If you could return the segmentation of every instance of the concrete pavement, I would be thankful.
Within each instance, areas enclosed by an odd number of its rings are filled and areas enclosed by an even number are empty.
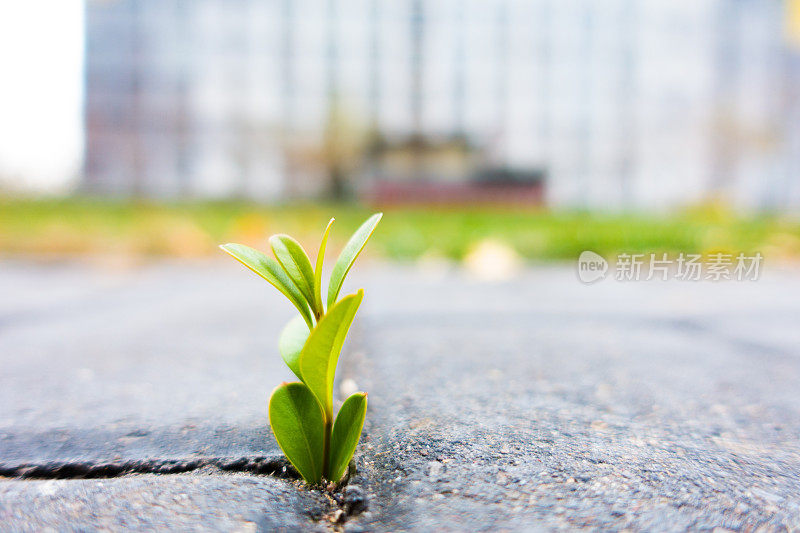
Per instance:
[[[338,370],[340,379],[370,393],[370,411],[358,456],[359,475],[350,483],[368,499],[368,509],[345,520],[341,511],[354,507],[319,491],[309,491],[280,468],[280,455],[266,422],[266,398],[275,384],[292,377],[276,353],[277,334],[293,310],[268,284],[232,263],[160,263],[127,271],[80,265],[5,261],[0,268],[0,465],[157,465],[106,479],[19,479],[8,476],[0,482],[1,529],[214,529],[472,530],[631,529],[646,530],[800,528],[800,329],[800,273],[772,270],[757,282],[604,282],[583,286],[568,266],[541,266],[505,282],[486,283],[441,265],[423,268],[367,265],[352,274],[348,287],[366,287],[366,299]],[[195,464],[181,474],[153,474],[161,464]],[[264,470],[219,467],[256,458]]]
[[[348,372],[359,374],[371,398],[370,433],[361,480],[381,505],[350,522],[352,530],[543,530],[564,529],[675,531],[704,529],[775,530],[800,528],[800,354],[798,277],[788,273],[749,283],[621,283],[606,281],[590,286],[578,284],[571,270],[543,267],[507,283],[488,285],[455,274],[420,282],[399,275],[375,279],[363,325],[365,345],[348,360]]]

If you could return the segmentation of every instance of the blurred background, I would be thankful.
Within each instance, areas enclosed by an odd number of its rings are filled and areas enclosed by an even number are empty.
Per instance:
[[[800,253],[800,0],[33,0],[0,4],[0,254],[120,253],[134,255],[210,255],[216,242],[234,240],[259,245],[271,231],[293,231],[314,240],[331,213],[351,228],[376,207],[394,212],[377,236],[377,252],[398,259],[434,257],[462,259],[487,239],[526,259],[567,259],[588,248],[607,255],[621,251],[761,251],[773,258],[795,260]]]

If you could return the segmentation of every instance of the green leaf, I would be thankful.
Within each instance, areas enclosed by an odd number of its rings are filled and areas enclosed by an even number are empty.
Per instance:
[[[318,308],[321,312],[324,312],[322,302],[321,294],[322,276],[322,272],[327,242],[330,230],[335,218],[331,218],[324,232],[317,257],[316,263],[314,284],[315,292],[315,301]]]
[[[308,304],[304,296],[276,261],[259,251],[244,245],[233,243],[228,243],[219,247],[245,266],[269,282],[290,300],[298,310],[310,328],[314,326]]]
[[[369,218],[359,227],[345,246],[338,258],[334,266],[331,276],[328,288],[327,305],[329,309],[336,300],[342,287],[345,278],[359,254],[374,231],[376,226],[382,217],[382,213],[377,213]]]
[[[300,354],[307,339],[310,333],[309,327],[301,316],[297,316],[287,323],[282,331],[279,338],[279,351],[283,359],[287,365],[299,379],[303,379],[300,372],[299,361]]]
[[[355,393],[346,400],[339,411],[332,430],[329,469],[329,473],[326,473],[326,478],[337,483],[343,477],[353,456],[361,434],[367,410],[367,393]]]
[[[281,449],[306,482],[313,484],[321,480],[323,473],[323,450],[324,430],[323,415],[318,403],[306,385],[298,382],[280,384],[272,393],[269,403],[269,419],[272,430]]]
[[[314,291],[314,272],[307,254],[299,243],[288,235],[275,235],[269,238],[269,241],[276,258],[288,276],[300,290],[311,307],[316,310],[318,316],[322,314],[315,304]]]
[[[329,309],[312,331],[301,353],[299,364],[304,383],[306,383],[323,407],[327,420],[332,420],[332,397],[334,376],[339,356],[348,331],[363,297],[363,289],[342,299]]]

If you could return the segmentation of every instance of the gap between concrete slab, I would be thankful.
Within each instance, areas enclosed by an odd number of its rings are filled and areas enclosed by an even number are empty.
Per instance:
[[[279,454],[265,455],[201,456],[172,458],[159,457],[118,459],[103,458],[89,459],[82,453],[93,449],[91,444],[95,442],[106,442],[114,440],[114,435],[103,435],[99,438],[92,433],[91,437],[83,436],[78,441],[90,443],[77,447],[78,459],[61,460],[54,456],[50,447],[45,450],[51,457],[38,461],[34,458],[19,457],[17,461],[0,461],[0,480],[15,481],[31,481],[103,479],[134,477],[138,474],[177,475],[196,473],[201,475],[242,474],[257,476],[268,476],[297,483],[301,478],[285,457]],[[330,505],[328,512],[314,520],[340,532],[348,520],[368,510],[370,501],[366,493],[358,484],[349,485],[345,482],[333,491],[329,488],[309,487],[310,492],[321,492]],[[147,428],[132,430],[121,438],[138,439],[146,437],[165,438],[172,443],[177,437],[185,440],[186,436]],[[342,354],[344,361],[353,356],[353,347],[360,346],[363,332],[356,328],[351,337],[351,348]],[[240,447],[252,447],[255,435],[233,432]],[[211,441],[219,440],[219,431],[209,431],[205,428],[201,428],[194,440],[207,439]],[[37,435],[31,436],[32,442],[37,443],[53,441],[53,435]],[[159,445],[145,451],[157,455],[163,446]],[[27,441],[23,439],[14,448],[24,448]],[[181,446],[187,450],[199,447],[194,446]],[[223,431],[224,436],[228,436],[229,431]]]
[[[133,474],[182,474],[205,468],[213,468],[223,472],[246,473],[257,475],[268,475],[279,478],[290,479],[299,479],[299,475],[285,458],[280,456],[261,456],[257,457],[207,457],[184,459],[161,459],[131,460],[106,462],[78,461],[27,463],[12,465],[0,463],[0,477],[19,479],[76,479],[113,478]]]

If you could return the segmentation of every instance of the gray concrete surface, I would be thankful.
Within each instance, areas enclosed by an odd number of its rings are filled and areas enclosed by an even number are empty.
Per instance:
[[[3,374],[0,390],[0,427],[4,460],[22,461],[49,459],[135,459],[152,456],[182,457],[188,454],[220,454],[275,453],[279,451],[265,423],[267,398],[273,386],[292,376],[275,352],[276,337],[292,313],[276,291],[233,263],[204,266],[176,263],[122,271],[87,266],[4,263],[0,271],[0,352]]]
[[[544,268],[508,283],[487,286],[458,276],[418,281],[400,275],[373,280],[362,328],[367,332],[363,346],[348,361],[348,372],[361,375],[360,385],[370,392],[369,436],[360,481],[381,505],[348,523],[351,530],[573,530],[578,529],[668,531],[728,529],[735,530],[791,530],[800,528],[800,306],[798,276],[780,272],[756,283],[617,283],[609,280],[593,286],[580,285],[570,271]]]
[[[798,529],[800,521],[800,273],[768,268],[759,282],[604,282],[581,285],[569,267],[541,266],[503,283],[485,283],[441,266],[423,268],[364,265],[347,284],[368,292],[338,373],[369,392],[370,407],[365,435],[358,452],[359,473],[352,482],[368,496],[369,509],[342,522],[342,502],[279,476],[225,471],[212,465],[168,475],[133,473],[107,479],[0,479],[0,530],[66,529],[363,530],[600,530]],[[292,311],[268,285],[229,262],[157,264],[123,271],[82,265],[0,262],[0,464],[132,464],[138,461],[196,461],[201,458],[278,460],[279,452],[266,424],[265,401],[273,386],[290,377],[275,349],[276,335]]]

